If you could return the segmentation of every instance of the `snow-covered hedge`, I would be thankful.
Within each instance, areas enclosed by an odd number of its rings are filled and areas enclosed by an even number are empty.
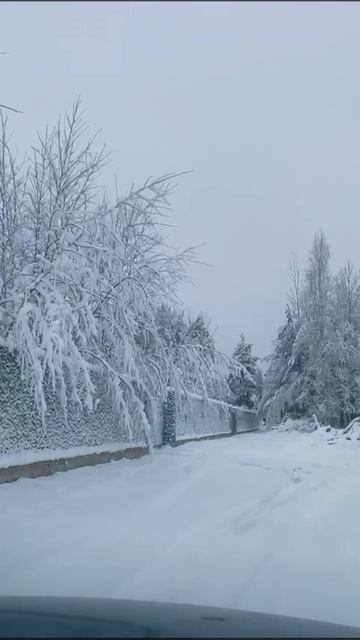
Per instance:
[[[96,407],[93,412],[83,413],[78,406],[70,403],[68,411],[68,420],[67,425],[59,403],[54,394],[49,391],[47,398],[47,422],[44,428],[32,394],[28,384],[21,376],[20,368],[15,359],[5,348],[0,348],[0,454],[7,453],[13,453],[32,450],[55,449],[66,449],[74,447],[103,445],[107,443],[136,443],[144,441],[141,422],[133,424],[130,432],[112,409],[110,400],[105,391],[96,398]],[[159,429],[154,428],[152,436],[155,441],[159,440]]]

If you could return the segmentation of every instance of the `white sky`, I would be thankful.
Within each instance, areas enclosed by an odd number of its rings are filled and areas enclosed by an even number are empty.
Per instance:
[[[103,180],[111,185],[115,172],[122,192],[133,182],[172,171],[194,169],[194,173],[181,179],[174,200],[177,242],[184,245],[206,243],[199,256],[213,267],[194,266],[191,274],[197,285],[183,288],[182,298],[191,311],[204,310],[212,319],[219,348],[230,353],[242,330],[260,356],[269,351],[277,326],[282,322],[287,288],[287,267],[290,254],[295,250],[304,262],[314,232],[322,226],[331,245],[334,269],[350,258],[357,264],[360,229],[360,3],[252,3],[201,2],[197,3],[1,2],[0,7],[0,50],[11,53],[0,57],[0,101],[22,109],[23,115],[10,115],[16,142],[23,149],[35,140],[36,131],[50,123],[81,94],[91,128],[102,128],[101,138],[113,155]]]

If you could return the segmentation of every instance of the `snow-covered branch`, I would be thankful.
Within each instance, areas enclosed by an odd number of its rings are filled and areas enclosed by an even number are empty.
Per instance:
[[[113,409],[131,432],[134,421],[140,422],[149,442],[149,422],[145,408],[156,397],[165,397],[169,382],[181,391],[215,395],[226,385],[226,371],[219,366],[220,357],[197,319],[188,326],[181,341],[167,340],[159,321],[159,310],[164,305],[178,306],[177,288],[187,277],[187,266],[195,257],[194,248],[178,252],[167,245],[165,220],[171,214],[170,199],[178,174],[169,174],[156,179],[148,179],[141,187],[135,187],[111,205],[97,187],[97,178],[106,158],[103,147],[97,152],[95,136],[87,138],[79,100],[70,114],[59,120],[55,128],[40,135],[26,166],[18,167],[10,151],[5,120],[2,120],[0,149],[0,342],[16,355],[29,382],[45,427],[48,392],[51,388],[61,403],[66,420],[69,402],[74,403],[84,412],[93,410],[95,397],[100,380],[108,395]]]

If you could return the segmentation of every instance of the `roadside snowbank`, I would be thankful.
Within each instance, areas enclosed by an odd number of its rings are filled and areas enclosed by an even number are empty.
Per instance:
[[[273,428],[281,432],[289,432],[293,431],[309,433],[315,430],[316,426],[313,421],[309,420],[308,418],[300,419],[296,419],[286,418],[281,424]]]
[[[288,418],[280,425],[273,428],[277,431],[282,432],[297,432],[310,434],[312,443],[317,442],[323,442],[332,445],[339,444],[346,445],[349,443],[355,444],[360,446],[360,419],[357,418],[350,423],[345,429],[334,428],[329,425],[322,425],[316,424],[315,419],[298,419],[296,420]]]

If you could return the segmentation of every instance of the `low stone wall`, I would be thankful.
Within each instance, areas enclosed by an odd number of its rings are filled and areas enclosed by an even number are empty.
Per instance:
[[[14,481],[21,478],[34,478],[53,475],[54,473],[66,471],[87,466],[93,466],[119,460],[124,458],[131,459],[136,459],[148,454],[148,448],[144,447],[131,447],[117,451],[100,452],[60,458],[52,460],[46,460],[0,468],[0,484]]]

